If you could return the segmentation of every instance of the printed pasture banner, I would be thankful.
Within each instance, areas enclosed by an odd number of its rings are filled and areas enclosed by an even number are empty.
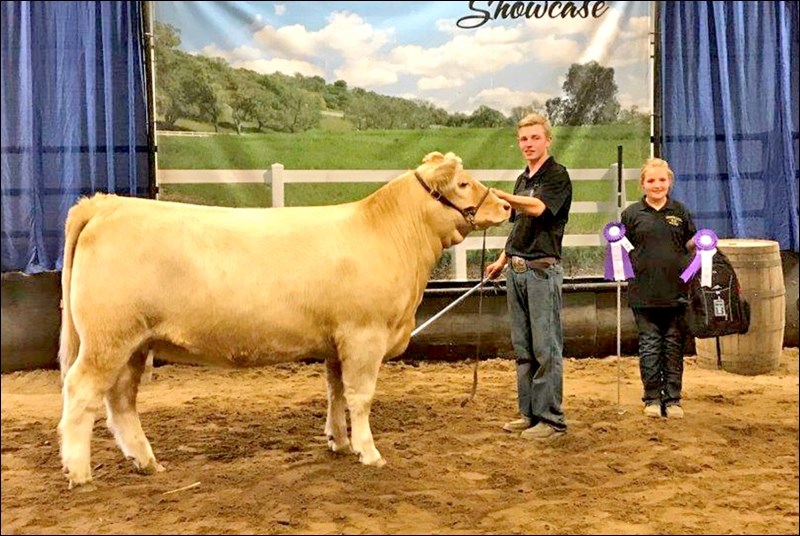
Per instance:
[[[573,205],[565,239],[564,264],[568,276],[603,274],[603,226],[618,216],[619,197],[638,198],[637,170],[650,153],[650,120],[652,107],[651,18],[649,2],[331,2],[156,2],[154,28],[159,197],[163,199],[233,206],[292,206],[340,203],[362,198],[407,169],[416,167],[428,151],[456,152],[476,177],[489,185],[510,191],[525,163],[516,144],[516,122],[531,111],[546,115],[554,126],[551,154],[570,170],[574,188]],[[446,251],[432,279],[467,279],[479,277],[482,237],[474,233],[463,244]],[[489,261],[502,249],[509,225],[488,231]],[[625,179],[622,197],[617,195],[618,173]],[[622,153],[623,171],[617,172],[618,153]]]

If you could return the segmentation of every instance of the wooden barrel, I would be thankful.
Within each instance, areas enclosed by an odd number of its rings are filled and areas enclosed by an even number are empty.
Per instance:
[[[720,354],[718,358],[715,338],[695,339],[698,365],[704,368],[721,368],[726,371],[746,375],[757,375],[775,370],[779,365],[784,336],[786,308],[785,299],[785,287],[779,245],[776,241],[753,239],[720,239],[716,247],[728,257],[737,275],[744,299],[750,304],[751,313],[750,326],[746,334],[720,337]]]

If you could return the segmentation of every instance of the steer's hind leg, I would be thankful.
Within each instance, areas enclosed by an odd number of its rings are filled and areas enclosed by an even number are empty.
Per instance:
[[[148,474],[164,471],[163,467],[157,462],[149,442],[142,428],[136,405],[137,393],[146,364],[147,356],[146,352],[139,351],[134,353],[132,357],[122,369],[112,387],[106,394],[105,401],[107,412],[107,425],[112,432],[118,445],[126,457],[133,460],[135,468],[141,473]]]
[[[345,395],[350,415],[351,425],[351,441],[353,450],[358,454],[362,463],[368,465],[382,466],[386,463],[375,446],[369,422],[369,417],[379,369],[385,352],[386,344],[385,338],[372,334],[352,334],[339,344],[339,355],[342,365],[342,376]]]
[[[92,432],[97,413],[102,407],[103,397],[114,381],[120,367],[114,362],[105,359],[86,345],[82,343],[77,357],[65,376],[62,391],[63,402],[62,415],[58,428],[60,436],[62,465],[69,482],[70,489],[92,481],[90,456]]]
[[[327,388],[328,405],[325,429],[329,447],[334,452],[350,451],[350,443],[347,435],[346,408],[346,402],[344,396],[344,387],[342,379],[342,363],[337,357],[328,357],[325,362],[326,366]]]

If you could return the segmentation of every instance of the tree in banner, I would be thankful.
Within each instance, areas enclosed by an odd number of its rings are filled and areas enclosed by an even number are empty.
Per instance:
[[[417,99],[414,103],[416,107],[413,114],[414,121],[411,128],[427,128],[432,125],[443,125],[447,124],[448,118],[448,114],[446,110],[426,101]]]
[[[223,108],[226,104],[224,90],[222,86],[227,66],[224,60],[217,58],[208,58],[198,55],[195,63],[189,67],[192,74],[188,84],[183,84],[183,94],[194,104],[192,119],[213,124],[215,132],[219,132],[219,124],[222,119]]]
[[[167,128],[173,129],[177,120],[189,114],[190,103],[183,93],[184,82],[190,82],[185,66],[188,55],[176,50],[181,42],[178,29],[168,24],[156,22],[154,29],[156,46],[155,53],[156,79],[158,83],[158,90],[156,94],[156,108],[162,116]]]
[[[357,130],[363,130],[376,128],[380,128],[382,119],[381,114],[381,107],[377,95],[373,92],[364,90],[360,88],[354,88],[350,91],[352,96],[345,110],[345,118],[351,122],[355,126]]]
[[[265,98],[266,91],[257,82],[255,73],[241,69],[231,70],[226,74],[225,91],[225,101],[231,110],[231,117],[238,134],[242,134],[242,127],[245,122],[256,121],[256,110],[258,103]]]
[[[601,124],[615,122],[620,111],[620,106],[617,100],[617,86],[614,80],[614,68],[604,67],[594,61],[583,64],[572,64],[567,73],[565,82],[562,87],[565,96],[549,99],[546,104],[547,113],[552,123],[572,126]]]
[[[258,123],[260,129],[266,128],[274,131],[295,133],[314,128],[320,124],[321,112],[325,105],[322,95],[300,87],[298,78],[284,75],[280,73],[275,73],[271,75],[260,75],[259,84],[263,89],[254,105],[253,114],[253,120]]]
[[[530,104],[521,106],[516,106],[511,109],[510,121],[515,126],[521,119],[532,113],[546,114],[547,110],[546,106],[537,100],[533,100]]]
[[[324,93],[324,99],[328,109],[335,110],[344,111],[352,98],[348,90],[347,82],[340,79],[331,84],[326,85]]]
[[[491,128],[507,126],[509,122],[508,118],[500,112],[492,108],[485,105],[482,105],[469,116],[469,124],[473,127],[487,127]]]
[[[324,100],[321,95],[307,90],[300,89],[300,90],[291,91],[283,95],[283,99],[281,103],[286,108],[286,120],[285,124],[289,132],[294,133],[305,131],[319,126],[321,115],[320,113],[324,106]]]
[[[620,111],[618,118],[619,123],[634,125],[641,125],[645,127],[649,127],[650,121],[650,117],[648,113],[640,111],[637,105],[632,105],[631,107]]]

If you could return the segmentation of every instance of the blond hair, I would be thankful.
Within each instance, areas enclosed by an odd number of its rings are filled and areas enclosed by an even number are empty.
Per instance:
[[[530,113],[520,120],[517,125],[517,129],[528,126],[541,125],[545,132],[547,139],[552,139],[552,127],[550,121],[545,117],[537,113]]]
[[[648,170],[658,168],[665,168],[671,183],[674,181],[674,174],[667,161],[660,158],[651,157],[646,160],[642,166],[640,172],[640,183],[643,181]]]

